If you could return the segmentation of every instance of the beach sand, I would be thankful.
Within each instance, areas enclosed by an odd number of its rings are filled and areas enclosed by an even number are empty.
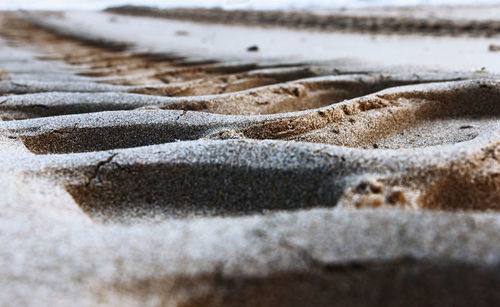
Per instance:
[[[240,14],[238,19],[218,10],[174,10],[168,13],[127,7],[109,12],[4,12],[0,14],[0,244],[5,247],[0,253],[0,305],[55,306],[338,306],[396,305],[423,306],[491,306],[499,303],[500,211],[500,53],[490,50],[499,40],[498,20],[484,14],[499,8],[470,8],[438,9],[308,12],[277,12],[303,18],[322,15],[334,20],[341,15],[358,20],[343,31],[316,21],[300,26],[292,19],[278,25],[266,19],[271,12]],[[386,25],[389,17],[403,20],[408,25],[416,19],[425,25],[400,31]],[[362,27],[376,19],[381,25],[367,33]],[[448,27],[430,31],[437,20]]]

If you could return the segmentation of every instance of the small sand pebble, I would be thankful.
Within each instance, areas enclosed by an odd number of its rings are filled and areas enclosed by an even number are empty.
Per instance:
[[[259,47],[256,45],[251,45],[253,46],[249,46],[247,49],[248,52],[255,52],[259,51]]]
[[[489,51],[496,52],[496,51],[500,51],[500,45],[494,44],[490,44],[489,47]]]
[[[475,128],[473,126],[469,125],[462,125],[464,126],[460,126],[459,129],[468,129]]]
[[[175,32],[175,35],[178,36],[188,36],[189,34],[189,32],[184,30],[179,30]]]

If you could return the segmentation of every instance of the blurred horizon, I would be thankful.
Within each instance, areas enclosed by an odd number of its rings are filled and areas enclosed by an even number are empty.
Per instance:
[[[327,1],[323,0],[293,0],[289,1],[281,0],[206,0],[202,1],[198,0],[172,0],[168,1],[160,0],[132,0],[128,1],[120,0],[84,0],[80,1],[74,0],[24,0],[20,1],[4,0],[0,0],[0,10],[32,9],[55,10],[67,9],[90,10],[99,10],[111,6],[128,5],[139,5],[154,6],[162,8],[177,7],[190,7],[213,8],[217,7],[225,9],[275,9],[298,8],[350,8],[361,7],[384,6],[446,5],[465,5],[500,4],[500,0],[481,0],[477,1],[471,0],[331,0]]]

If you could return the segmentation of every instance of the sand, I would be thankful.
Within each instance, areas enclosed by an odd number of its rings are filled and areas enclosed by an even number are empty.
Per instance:
[[[374,53],[398,46],[394,41],[383,48],[361,35],[206,25],[168,20],[118,16],[93,12],[43,13],[1,13],[0,78],[0,243],[7,248],[0,252],[0,302],[5,305],[104,306],[364,306],[368,305],[453,306],[490,306],[498,304],[500,249],[500,178],[499,146],[500,142],[500,85],[493,54],[484,49],[486,70],[470,69],[478,54],[463,52],[452,56],[434,45],[439,40],[473,48],[494,40],[487,38],[423,37],[434,49],[424,58],[415,50],[406,55],[412,61],[381,61],[365,48],[375,45]],[[313,49],[341,38],[349,52],[362,59],[338,59],[339,53],[325,55]],[[237,42],[229,44],[229,35],[242,34],[261,39],[258,52],[248,52]],[[219,33],[209,40],[210,52],[193,36],[202,28]],[[268,54],[264,42],[280,35],[284,43]],[[312,41],[305,47],[290,49],[289,41],[305,36]],[[158,24],[174,32],[158,39]],[[129,29],[141,24],[144,35],[135,37]],[[350,39],[363,43],[359,52],[349,48]],[[422,45],[421,37],[408,37],[409,46]],[[449,60],[441,63],[439,55],[447,53]]]
[[[210,23],[197,23],[166,19],[133,17],[92,12],[76,12],[66,12],[67,19],[53,18],[45,22],[69,29],[80,30],[98,37],[102,37],[132,44],[141,51],[151,51],[169,54],[173,53],[197,59],[210,60],[222,58],[228,61],[252,60],[262,62],[271,61],[278,62],[292,62],[349,59],[354,61],[353,65],[363,69],[361,63],[373,66],[393,66],[400,66],[404,69],[416,65],[419,71],[423,68],[456,71],[478,71],[484,68],[489,73],[500,73],[498,54],[488,50],[490,44],[498,44],[498,37],[471,37],[460,35],[453,37],[448,36],[438,37],[421,35],[417,32],[410,35],[387,35],[383,33],[353,33],[310,31],[300,31],[276,27],[247,27],[239,25],[228,26]],[[129,34],[137,29],[150,34],[132,37]],[[259,46],[259,52],[247,52],[247,48],[254,45]],[[189,35],[179,36],[176,31],[187,31]]]
[[[292,9],[284,11],[248,10],[233,10],[185,8],[175,8],[163,9],[130,5],[107,8],[106,12],[136,16],[143,16],[193,21],[197,22],[237,24],[260,26],[267,26],[327,31],[361,32],[377,34],[384,33],[398,33],[402,34],[415,33],[422,33],[428,35],[449,35],[494,36],[499,34],[500,28],[499,18],[500,10],[499,6],[494,4],[488,5],[445,6],[438,7],[428,6],[379,7],[330,9],[326,8]]]

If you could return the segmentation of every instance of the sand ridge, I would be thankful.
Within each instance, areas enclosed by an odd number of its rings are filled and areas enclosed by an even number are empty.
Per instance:
[[[500,29],[500,21],[494,12],[500,12],[498,5],[487,5],[447,7],[401,7],[353,9],[316,9],[275,11],[257,10],[226,10],[218,9],[176,8],[162,9],[150,7],[127,5],[108,8],[107,12],[126,15],[141,16],[187,20],[199,22],[237,24],[260,26],[272,26],[329,31],[365,32],[374,33],[401,33],[405,34],[418,33],[424,33],[428,35],[461,35],[484,36],[498,36]]]

